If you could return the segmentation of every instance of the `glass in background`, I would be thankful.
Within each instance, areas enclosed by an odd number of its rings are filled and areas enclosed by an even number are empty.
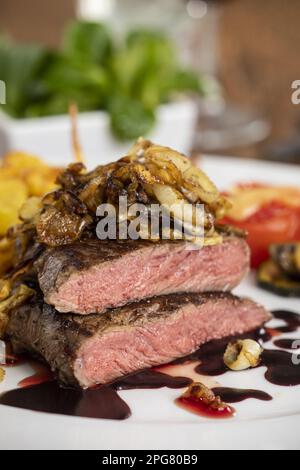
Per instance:
[[[210,78],[206,81],[208,88],[208,96],[200,104],[200,112],[199,129],[195,138],[194,148],[198,151],[212,153],[229,153],[231,148],[240,148],[258,144],[269,136],[270,128],[269,124],[254,112],[238,109],[229,103],[223,98],[221,88],[217,81],[218,71],[218,58],[219,20],[222,13],[222,8],[229,0],[111,0],[77,0],[79,17],[90,20],[107,21],[112,25],[115,31],[121,35],[128,30],[142,27],[162,30],[168,34],[176,43],[183,63],[190,66]]]
[[[183,61],[186,63],[190,63],[192,59],[191,54],[191,47],[192,30],[196,25],[193,20],[203,18],[207,12],[207,4],[203,1],[189,1],[187,6],[184,0],[100,0],[78,0],[78,15],[83,18],[89,20],[109,21],[117,32],[123,35],[126,31],[138,28],[147,28],[161,30],[168,34],[177,44]],[[206,54],[206,63],[208,54]]]

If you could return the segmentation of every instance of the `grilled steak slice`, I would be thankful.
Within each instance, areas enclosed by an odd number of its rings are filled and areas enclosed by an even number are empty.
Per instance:
[[[133,304],[99,315],[84,316],[67,314],[58,314],[54,308],[40,301],[34,300],[14,311],[11,318],[8,331],[15,353],[28,352],[41,356],[47,361],[62,383],[68,385],[79,385],[84,388],[111,382],[118,378],[152,366],[163,364],[192,353],[201,345],[211,340],[244,333],[256,329],[270,319],[270,314],[262,307],[247,299],[243,300],[226,293],[208,293],[206,294],[176,294],[159,297]]]
[[[39,282],[47,303],[54,306],[59,312],[71,312],[81,314],[101,313],[111,308],[115,308],[131,302],[160,295],[185,292],[230,291],[239,284],[249,267],[249,250],[245,240],[235,237],[228,237],[223,244],[196,250],[183,242],[173,243],[168,241],[155,243],[140,241],[112,242],[89,241],[47,250],[37,263]]]

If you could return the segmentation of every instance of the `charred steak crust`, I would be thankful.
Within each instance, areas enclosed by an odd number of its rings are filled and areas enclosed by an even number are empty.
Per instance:
[[[214,247],[206,247],[201,250],[188,250],[186,242],[175,242],[163,241],[156,243],[144,241],[104,241],[92,240],[47,250],[36,263],[39,283],[47,303],[51,304],[60,312],[65,313],[72,312],[82,314],[100,313],[126,304],[155,296],[184,292],[230,291],[239,283],[249,268],[249,248],[244,240],[234,237],[227,237],[222,244]]]
[[[17,309],[13,312],[8,329],[8,335],[16,353],[28,352],[41,357],[47,361],[62,384],[73,386],[82,386],[75,374],[75,363],[81,347],[94,337],[103,338],[116,331],[147,330],[155,323],[159,325],[175,317],[178,311],[183,311],[185,306],[192,305],[197,307],[206,306],[212,309],[219,303],[224,303],[227,310],[232,311],[232,323],[223,334],[217,334],[209,339],[217,339],[227,336],[244,333],[259,327],[270,318],[269,314],[261,308],[259,312],[259,319],[253,320],[248,329],[246,319],[243,328],[239,322],[239,328],[235,327],[234,312],[239,309],[245,311],[255,308],[260,309],[252,301],[238,298],[228,293],[207,293],[205,294],[177,294],[159,297],[122,307],[100,315],[93,315],[85,316],[59,313],[52,307],[46,304],[39,298],[31,300],[28,304]],[[176,352],[171,359],[175,359],[182,356]],[[126,345],[120,343],[120,348],[126,349]],[[192,349],[185,354],[193,352]],[[96,384],[84,385],[89,386]]]

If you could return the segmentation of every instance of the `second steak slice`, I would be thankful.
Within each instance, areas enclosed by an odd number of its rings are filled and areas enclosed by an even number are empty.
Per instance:
[[[249,268],[249,250],[245,240],[234,237],[227,237],[222,244],[197,250],[188,248],[184,242],[175,243],[166,241],[155,243],[140,241],[115,242],[94,240],[47,250],[37,262],[39,282],[47,303],[54,306],[58,312],[71,312],[81,314],[101,313],[109,309],[118,307],[128,303],[155,296],[182,292],[193,293],[224,291],[230,291],[239,284]]]
[[[164,364],[192,353],[200,346],[212,340],[243,334],[260,327],[272,317],[263,307],[247,299],[240,299],[228,293],[208,293],[206,294],[177,294],[155,298],[126,306],[100,315],[81,316],[77,315],[61,315],[40,299],[34,299],[27,304],[16,309],[11,316],[8,333],[16,353],[28,352],[42,357],[47,361],[62,383],[86,388],[101,384],[109,383],[119,378],[152,366]]]

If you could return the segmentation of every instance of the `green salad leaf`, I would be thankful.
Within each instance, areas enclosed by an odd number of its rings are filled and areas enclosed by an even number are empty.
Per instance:
[[[45,93],[39,79],[49,59],[49,55],[48,51],[41,47],[36,45],[12,45],[9,41],[2,40],[0,43],[0,77],[6,84],[6,98],[7,104],[2,108],[14,117],[22,117],[25,113],[28,103],[33,102]]]
[[[109,111],[111,115],[111,126],[114,133],[120,140],[133,140],[140,136],[147,135],[153,127],[155,123],[155,114],[152,110],[145,108],[141,102],[133,100],[134,99],[124,96],[117,96],[112,99]]]
[[[90,22],[78,21],[70,24],[66,29],[63,40],[63,51],[67,57],[71,57],[79,63],[82,64],[97,64],[102,65],[106,63],[108,59],[112,54],[113,48],[113,43],[111,35],[107,27],[103,24]]]
[[[0,79],[5,81],[7,92],[7,104],[2,107],[3,111],[16,118],[36,117],[63,114],[67,114],[70,102],[76,102],[81,111],[105,110],[110,114],[112,131],[117,138],[123,140],[132,140],[142,135],[147,135],[155,125],[157,108],[161,104],[177,99],[178,95],[193,94],[197,97],[206,93],[202,78],[195,72],[182,67],[179,61],[177,52],[171,40],[163,32],[141,29],[133,30],[121,41],[116,41],[107,26],[103,24],[80,21],[75,21],[66,28],[60,51],[52,51],[37,45],[15,45],[8,40],[0,37]]]

